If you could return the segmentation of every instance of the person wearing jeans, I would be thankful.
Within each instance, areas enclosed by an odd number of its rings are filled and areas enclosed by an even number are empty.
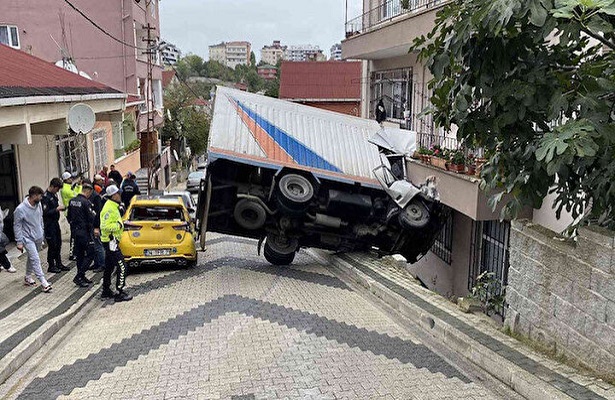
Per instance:
[[[40,187],[34,186],[29,189],[28,195],[24,201],[17,207],[14,213],[14,229],[17,248],[20,252],[26,251],[27,255],[25,282],[26,285],[34,285],[35,283],[31,276],[33,273],[41,283],[43,292],[50,292],[52,288],[46,279],[41,267],[41,263],[39,255],[39,251],[42,246],[44,236],[42,207],[40,203],[42,199],[44,192]]]

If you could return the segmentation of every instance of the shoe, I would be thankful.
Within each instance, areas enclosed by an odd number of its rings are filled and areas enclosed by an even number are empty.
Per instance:
[[[71,268],[65,265],[60,264],[56,267],[63,271],[70,271],[71,269]]]
[[[101,299],[106,299],[113,298],[118,294],[111,290],[103,290],[101,294]]]
[[[79,280],[76,276],[73,280],[73,281],[77,286],[82,287],[89,287],[89,284],[80,279]]]
[[[59,273],[63,271],[61,269],[54,266],[55,267],[52,267],[48,268],[48,272],[51,273]]]
[[[47,285],[42,287],[42,291],[45,293],[50,293],[52,289],[52,286],[51,285]]]
[[[8,270],[7,268],[7,272],[12,273],[16,273],[17,271],[12,265]]]
[[[82,278],[82,281],[88,284],[92,284],[93,282],[94,281],[87,279],[89,278]]]
[[[25,276],[24,279],[24,285],[27,286],[36,286],[36,282],[33,278],[29,276]]]
[[[114,296],[115,302],[120,302],[129,301],[133,299],[133,297],[128,294],[129,293],[122,291],[120,291]]]

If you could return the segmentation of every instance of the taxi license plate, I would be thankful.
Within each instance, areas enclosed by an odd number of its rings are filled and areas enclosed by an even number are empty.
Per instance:
[[[169,249],[148,249],[144,251],[144,255],[147,256],[168,256],[171,254],[171,250]]]

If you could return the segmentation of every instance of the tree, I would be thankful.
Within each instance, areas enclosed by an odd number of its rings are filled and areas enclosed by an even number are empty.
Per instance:
[[[175,66],[177,72],[180,79],[187,79],[188,77],[201,76],[203,72],[204,68],[204,61],[200,56],[192,54],[188,54],[180,59]]]
[[[172,86],[165,91],[164,96],[164,102],[169,117],[162,130],[163,141],[168,139],[178,141],[185,138],[194,155],[205,153],[207,146],[210,122],[208,115],[194,108],[193,103],[196,98],[191,87],[187,87],[185,83]]]
[[[250,56],[250,67],[254,68],[255,69],[257,65],[256,60],[255,52],[251,51]]]
[[[559,218],[563,209],[570,211],[575,218],[587,213],[585,220],[593,220],[615,229],[615,125],[614,121],[615,95],[615,0],[477,0],[456,0],[438,12],[435,27],[431,33],[416,40],[411,50],[419,51],[419,59],[425,62],[433,76],[429,86],[433,91],[431,112],[436,122],[447,129],[457,126],[457,137],[468,145],[486,147],[489,159],[482,173],[483,187],[496,192],[490,200],[493,206],[504,198],[504,192],[511,195],[503,210],[504,216],[515,217],[524,205],[538,208],[549,191],[558,194],[553,205]]]

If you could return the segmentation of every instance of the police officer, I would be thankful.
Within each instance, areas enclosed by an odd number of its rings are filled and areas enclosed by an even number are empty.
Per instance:
[[[73,281],[78,286],[83,287],[87,287],[93,282],[86,277],[85,273],[91,263],[93,255],[93,235],[94,213],[92,205],[89,199],[94,189],[92,185],[89,181],[84,181],[81,191],[79,194],[69,201],[67,216],[71,229],[71,233],[74,239],[74,255],[76,259],[77,267],[77,273]]]
[[[101,240],[105,249],[105,269],[103,279],[102,298],[114,298],[116,302],[127,301],[132,300],[132,297],[124,290],[126,274],[126,268],[123,256],[119,247],[119,243],[123,229],[123,224],[119,208],[121,201],[121,190],[116,186],[108,186],[105,192],[106,201],[101,212]],[[117,271],[116,288],[119,292],[115,293],[111,290],[111,276],[117,267]]]
[[[123,180],[121,189],[122,191],[122,202],[127,208],[132,198],[136,195],[140,195],[141,193],[136,182],[135,183],[136,176],[132,172],[128,172],[124,180]]]
[[[62,244],[61,231],[59,223],[60,213],[66,208],[59,204],[59,200],[57,194],[63,186],[62,180],[58,178],[53,178],[50,183],[48,188],[44,194],[41,202],[42,204],[45,237],[48,247],[47,260],[49,273],[57,273],[70,270],[70,268],[62,264],[61,257],[61,248]]]
[[[74,175],[67,171],[62,174],[63,185],[60,191],[60,196],[65,209],[67,209],[69,205],[70,200],[79,194],[81,187],[74,178],[76,177],[76,174]],[[70,240],[69,245],[69,260],[74,260],[74,239],[71,228]]]

